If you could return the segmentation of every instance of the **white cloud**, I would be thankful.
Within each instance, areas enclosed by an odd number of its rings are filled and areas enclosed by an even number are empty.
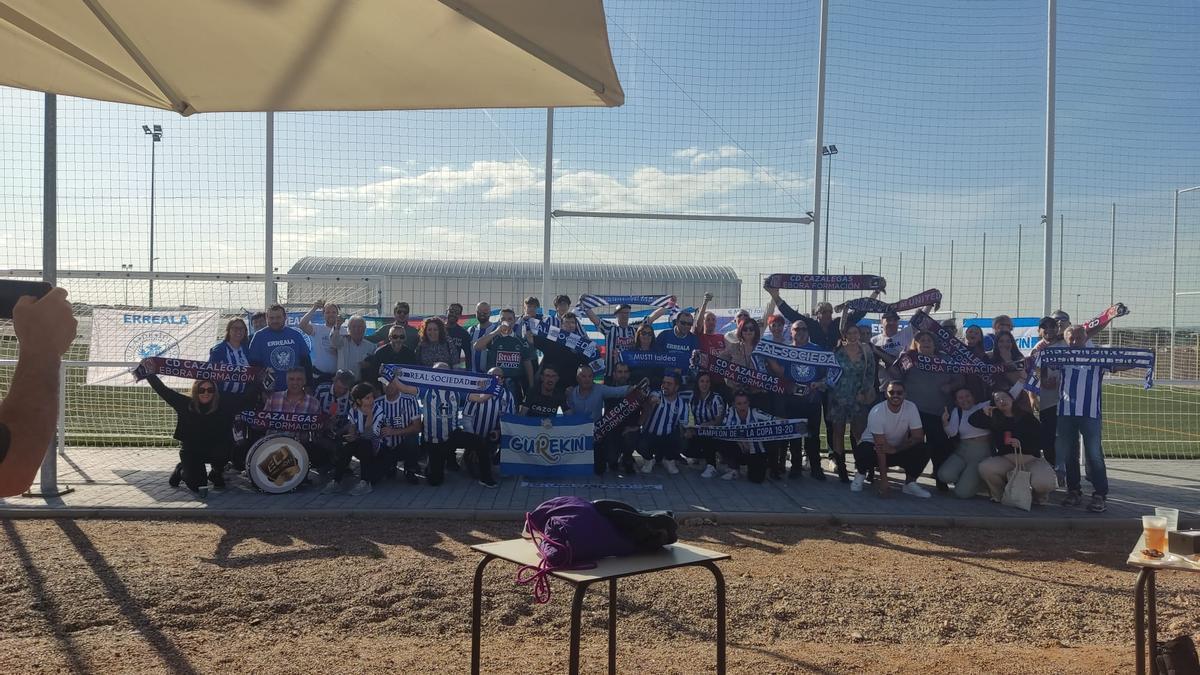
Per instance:
[[[723,197],[753,182],[754,178],[751,173],[743,169],[728,167],[704,171],[671,173],[658,168],[646,166],[636,169],[625,182],[608,174],[589,171],[567,173],[554,183],[556,193],[563,196],[565,208],[571,210],[679,212],[702,206],[701,202],[716,197]]]
[[[478,191],[483,200],[494,201],[506,199],[518,193],[534,190],[541,185],[542,171],[523,161],[476,161],[466,168],[443,166],[412,175],[394,167],[382,167],[383,172],[404,174],[396,177],[356,186],[339,186],[315,190],[308,196],[313,199],[331,201],[364,201],[377,208],[403,208],[407,205],[435,203],[452,194],[467,191]]]
[[[699,165],[704,163],[745,156],[746,154],[743,150],[733,145],[723,145],[712,151],[704,151],[695,146],[675,151],[673,155],[678,158],[690,159],[693,165]]]

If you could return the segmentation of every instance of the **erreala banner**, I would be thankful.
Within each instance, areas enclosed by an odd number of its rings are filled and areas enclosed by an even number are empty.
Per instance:
[[[218,312],[214,310],[126,310],[97,308],[93,310],[88,360],[128,363],[128,365],[109,367],[88,367],[85,384],[112,386],[149,386],[138,383],[131,371],[131,367],[150,357],[206,361],[211,347],[218,341]],[[163,382],[175,389],[190,386],[190,381],[164,376]]]

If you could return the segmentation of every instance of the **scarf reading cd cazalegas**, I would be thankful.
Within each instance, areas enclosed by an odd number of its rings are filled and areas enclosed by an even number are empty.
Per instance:
[[[810,290],[885,290],[887,280],[882,277],[874,275],[841,275],[819,274],[772,274],[764,281],[764,288],[775,289]]]

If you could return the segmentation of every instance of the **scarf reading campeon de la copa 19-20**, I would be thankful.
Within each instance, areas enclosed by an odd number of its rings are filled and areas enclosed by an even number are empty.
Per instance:
[[[491,375],[473,373],[459,370],[430,368],[410,365],[386,364],[380,368],[380,375],[390,381],[397,377],[402,383],[422,389],[438,389],[467,394],[473,393],[494,395],[499,394],[502,386],[498,378]]]
[[[794,439],[804,437],[807,433],[807,419],[777,419],[768,421],[730,427],[722,426],[695,426],[697,436],[730,441],[770,441]]]
[[[840,275],[818,274],[772,274],[764,281],[764,288],[773,289],[814,290],[885,290],[886,281],[883,277],[874,275]]]
[[[145,360],[153,363],[157,375],[218,382],[247,383],[255,380],[262,369],[257,366],[242,366],[219,362],[211,363],[192,360],[161,357],[151,357]],[[148,373],[141,363],[132,372],[138,381],[145,379]]]
[[[589,361],[588,365],[595,375],[602,375],[605,370],[605,362],[596,344],[587,337],[577,333],[568,333],[545,321],[541,321],[533,330],[533,334],[563,346],[575,352]]]
[[[817,368],[825,368],[826,372],[823,381],[830,386],[836,385],[841,376],[842,370],[834,352],[819,348],[815,349],[792,346],[761,339],[750,356],[758,371],[768,372],[767,360],[773,360],[781,363],[790,379],[798,383],[811,383],[817,379]]]
[[[667,307],[675,303],[675,296],[671,295],[604,295],[584,294],[578,300],[577,307],[586,310],[609,306],[616,306],[624,304],[635,306]]]
[[[942,352],[945,361],[966,366],[972,366],[984,371],[991,365],[974,354],[967,345],[959,340],[953,333],[923,311],[918,310],[910,319],[910,324],[916,332],[924,331],[933,334],[937,349]],[[995,386],[995,380],[988,372],[979,372],[979,377],[990,386]]]
[[[1155,352],[1149,349],[1116,347],[1086,347],[1076,348],[1069,347],[1060,349],[1047,349],[1039,351],[1034,358],[1034,365],[1025,383],[1025,390],[1040,394],[1040,371],[1041,367],[1058,368],[1069,366],[1096,367],[1112,370],[1119,367],[1145,369],[1144,389],[1152,388],[1155,363]]]
[[[877,299],[868,297],[853,299],[844,304],[851,310],[872,313],[881,313],[889,311],[899,312],[908,311],[928,306],[939,307],[942,299],[942,294],[939,289],[933,288],[893,303],[887,303]]]

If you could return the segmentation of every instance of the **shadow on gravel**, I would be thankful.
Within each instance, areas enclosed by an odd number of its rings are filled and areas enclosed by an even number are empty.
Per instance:
[[[45,578],[35,565],[25,543],[16,530],[11,520],[0,521],[9,544],[14,552],[28,581],[28,587],[36,599],[38,609],[42,612],[51,631],[60,646],[62,652],[70,666],[71,672],[91,672],[88,662],[71,634],[63,630],[63,623],[59,606],[47,592]]]
[[[143,610],[142,606],[131,594],[117,572],[98,551],[88,536],[82,531],[74,520],[56,519],[55,522],[90,568],[100,583],[121,613],[138,633],[143,636],[163,661],[168,672],[184,675],[193,675],[197,672],[188,659],[171,640],[152,621]]]
[[[504,523],[429,523],[430,527],[417,526],[418,521],[369,519],[317,520],[291,523],[281,520],[244,519],[213,521],[225,530],[211,557],[200,560],[227,569],[234,569],[296,561],[335,558],[346,556],[382,559],[387,557],[382,547],[403,547],[423,556],[446,562],[459,559],[456,555],[438,546],[447,538],[466,546],[516,536],[520,530]],[[277,551],[239,554],[234,551],[240,544],[253,540],[283,548]],[[479,531],[487,536],[476,536],[472,531]]]

